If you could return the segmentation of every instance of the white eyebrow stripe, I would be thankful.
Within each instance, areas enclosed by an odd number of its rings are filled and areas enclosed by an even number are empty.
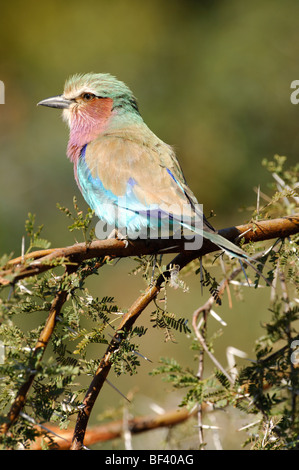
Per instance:
[[[64,93],[64,97],[71,100],[71,99],[75,99],[82,95],[82,93],[88,93],[93,94],[97,96],[96,90],[88,86],[84,86],[77,89],[76,88],[71,90],[71,92],[66,92]]]

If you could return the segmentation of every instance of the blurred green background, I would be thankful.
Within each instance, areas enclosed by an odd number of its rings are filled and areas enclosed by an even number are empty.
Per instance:
[[[261,165],[262,157],[272,158],[275,153],[287,156],[290,164],[298,160],[299,142],[299,108],[290,103],[290,83],[299,77],[299,43],[298,30],[299,2],[292,0],[237,1],[163,0],[139,1],[135,0],[31,1],[12,1],[1,4],[0,31],[0,79],[5,83],[5,104],[0,106],[0,254],[13,251],[17,257],[20,253],[25,219],[29,211],[36,214],[38,224],[45,224],[44,234],[55,246],[72,245],[75,236],[67,231],[68,222],[55,206],[57,202],[71,208],[73,195],[77,195],[80,207],[87,208],[74,182],[72,166],[65,156],[68,131],[57,110],[36,107],[36,103],[42,99],[62,92],[65,79],[76,72],[109,72],[127,83],[137,96],[141,113],[149,127],[163,140],[175,147],[187,180],[208,215],[212,208],[217,215],[213,222],[217,228],[245,222],[250,213],[239,212],[240,206],[255,205],[256,195],[252,189],[259,184],[265,193],[270,176]],[[261,322],[267,319],[268,292],[251,290],[246,296],[246,302],[230,310],[224,305],[219,312],[229,324],[229,331],[219,342],[219,353],[225,363],[225,348],[229,343],[252,354],[254,338],[261,333]],[[114,267],[108,267],[89,285],[96,295],[114,295],[121,308],[128,308],[144,285],[140,278],[127,276],[130,261],[122,261]],[[162,355],[175,356],[188,364],[192,357],[186,341],[180,337],[179,344],[163,344],[163,334],[155,332],[145,338],[141,351],[155,362]],[[137,412],[147,413],[144,405],[155,392],[162,391],[158,402],[167,408],[176,405],[175,395],[165,394],[165,387],[158,378],[148,378],[150,368],[147,362],[143,367],[144,380],[136,377],[125,382],[123,393],[138,383],[140,397],[145,396]],[[190,279],[190,293],[173,292],[169,301],[178,316],[189,316],[208,296],[199,297],[199,279]],[[118,401],[119,397],[108,390],[98,407],[101,411]]]

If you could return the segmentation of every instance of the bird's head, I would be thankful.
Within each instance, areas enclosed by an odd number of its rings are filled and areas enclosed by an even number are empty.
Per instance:
[[[140,117],[138,110],[136,99],[131,91],[125,84],[109,74],[93,73],[88,74],[74,75],[66,81],[63,94],[42,100],[37,104],[63,110],[63,118],[69,125],[71,132],[76,133],[80,140],[84,141],[83,145],[94,138],[106,129],[109,125],[113,124],[117,125],[117,121],[130,120],[134,115]]]

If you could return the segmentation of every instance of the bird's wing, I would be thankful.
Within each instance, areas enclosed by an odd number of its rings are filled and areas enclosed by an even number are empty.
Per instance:
[[[196,215],[202,217],[196,207],[197,200],[187,185],[178,162],[172,149],[161,141],[153,134],[149,137],[147,132],[144,136],[127,131],[117,132],[103,134],[97,139],[86,146],[78,164],[78,180],[85,198],[93,209],[99,208],[99,214],[101,203],[110,202],[143,218],[141,214],[154,206],[154,211],[158,208],[169,214],[177,221],[182,221],[180,225],[208,239],[231,254],[245,260],[247,256],[238,246],[218,235],[204,217],[203,232],[200,227],[196,228],[193,224]],[[186,219],[186,206],[193,209],[191,216],[189,211]],[[108,221],[109,217],[109,210],[103,217]],[[200,219],[196,218],[196,224]]]
[[[190,198],[194,203],[198,202],[187,186],[179,164],[172,149],[153,134],[148,134],[139,136],[138,132],[130,132],[126,130],[102,135],[96,140],[87,145],[85,153],[85,163],[94,181],[100,181],[104,188],[118,198],[125,196],[129,186],[132,193],[144,208],[152,206],[169,206],[181,213],[183,207],[190,204]]]

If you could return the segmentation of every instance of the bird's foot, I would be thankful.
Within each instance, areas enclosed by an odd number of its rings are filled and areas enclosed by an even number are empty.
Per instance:
[[[124,242],[125,246],[125,248],[127,248],[129,243],[127,235],[124,235],[116,229],[113,229],[111,233],[109,234],[108,239],[115,238],[119,240]]]

